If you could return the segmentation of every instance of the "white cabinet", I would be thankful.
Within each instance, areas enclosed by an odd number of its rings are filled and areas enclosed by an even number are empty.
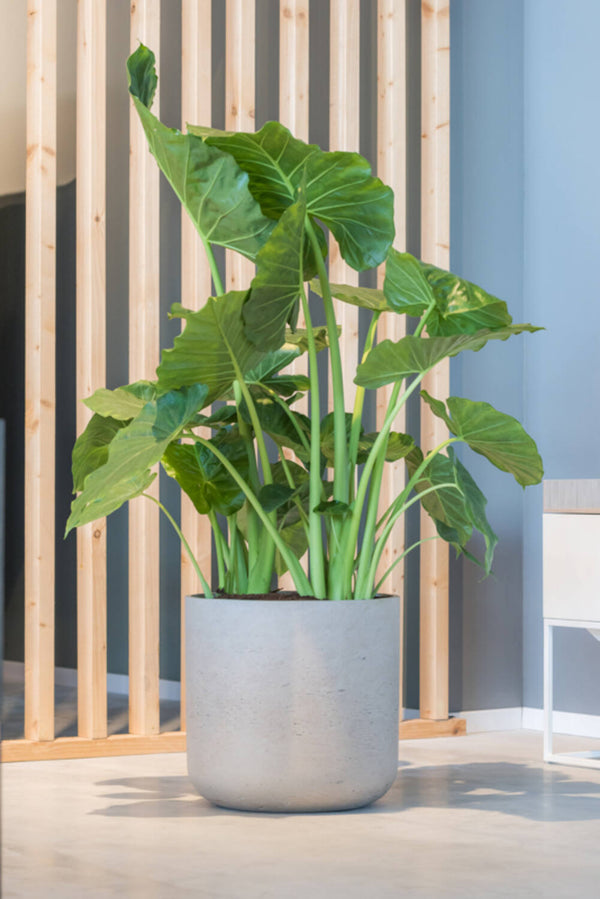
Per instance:
[[[544,482],[543,553],[544,676],[544,761],[588,767],[600,767],[600,753],[554,753],[552,745],[553,689],[553,636],[555,627],[571,627],[587,629],[600,641],[600,479],[596,480],[550,480]]]

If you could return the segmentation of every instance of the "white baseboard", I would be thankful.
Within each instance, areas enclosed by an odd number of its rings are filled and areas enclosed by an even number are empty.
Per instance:
[[[510,707],[506,708],[455,712],[451,714],[466,719],[467,733],[519,730],[522,726],[522,707]]]
[[[467,723],[467,732],[471,733],[521,729],[522,713],[521,706],[512,708],[489,709],[470,711],[454,711],[449,714],[454,717],[464,718]],[[408,721],[419,717],[419,709],[405,708],[403,712],[403,719]]]
[[[6,683],[22,683],[24,679],[24,663],[13,661],[3,661],[3,676]],[[107,673],[107,692],[119,695],[128,695],[129,689],[129,679],[127,675]],[[180,701],[180,682],[161,679],[159,683],[159,698],[165,700]],[[77,687],[77,670],[68,668],[55,667],[55,684],[59,686]]]
[[[503,731],[525,729],[543,732],[543,709],[511,707],[509,708],[491,709],[451,712],[452,716],[466,719],[467,733]],[[583,737],[600,738],[600,716],[557,711],[553,712],[553,728],[555,733]],[[404,709],[404,719],[410,719],[420,717],[417,709]]]
[[[553,711],[553,732],[559,734],[595,738],[600,738],[600,716],[559,711]],[[522,724],[523,729],[527,729],[539,731],[543,730],[543,710],[525,707],[523,711]]]

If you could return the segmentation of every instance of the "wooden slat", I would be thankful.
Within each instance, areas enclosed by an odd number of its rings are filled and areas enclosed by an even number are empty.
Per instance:
[[[77,270],[76,281],[77,303],[77,431],[81,434],[92,414],[80,401],[105,384],[106,293],[105,196],[106,172],[106,0],[78,0],[77,72],[77,239],[76,248]],[[95,738],[107,737],[106,645],[106,520],[102,519],[78,529],[77,602],[78,694],[78,732],[80,737]]]
[[[159,355],[159,170],[148,149],[146,138],[132,103],[130,109],[129,288],[129,375],[131,380],[154,378]],[[157,507],[143,497],[129,503],[129,669],[130,681],[129,719],[130,732],[137,734],[157,734],[159,730],[159,522]],[[158,64],[160,33],[160,0],[135,0],[131,4],[131,50],[136,49],[140,40],[155,52]],[[156,95],[153,104],[153,113],[159,115],[159,99]],[[158,477],[150,489],[158,498]]]
[[[280,86],[279,101],[279,117],[282,124],[289,128],[296,138],[308,142],[309,136],[309,0],[280,0],[280,50],[279,73]],[[308,361],[305,354],[290,366],[290,371],[296,374],[308,374]],[[300,413],[308,415],[309,411],[308,395],[294,405]],[[298,327],[305,327],[304,317],[300,311],[298,322]],[[293,589],[290,578],[284,589]]]
[[[360,130],[359,111],[360,61],[360,0],[330,0],[330,150],[358,151]],[[356,388],[353,382],[358,364],[359,308],[335,300],[337,321],[341,327],[340,346],[344,372],[344,393],[346,409],[352,411]],[[358,284],[358,274],[342,259],[336,241],[331,237],[330,244],[329,276],[332,283]],[[329,408],[332,409],[333,399],[332,386],[330,382],[329,389]]]
[[[78,737],[59,738],[49,742],[34,742],[26,740],[8,740],[0,743],[0,761],[5,762],[44,761],[53,760],[135,755],[169,752],[186,752],[186,733],[179,731],[150,735],[119,734],[100,739],[90,739]]]
[[[466,720],[459,718],[448,718],[439,721],[433,720],[426,720],[421,718],[419,719],[405,720],[400,723],[399,736],[400,740],[433,738],[440,737],[459,736],[466,735]]]
[[[54,735],[54,625],[55,409],[56,140],[56,61],[57,19],[56,0],[28,0],[27,61],[26,254],[26,305],[25,516],[25,735],[30,740],[52,741]]]
[[[280,47],[279,70],[280,89],[279,96],[279,117],[282,124],[289,128],[294,136],[308,143],[309,136],[309,0],[280,0]],[[297,374],[308,374],[308,361],[307,354],[303,354],[289,368],[290,372]],[[279,588],[286,590],[294,590],[295,586],[288,571],[279,580]],[[295,409],[302,414],[309,415],[309,404],[308,395],[295,403]],[[304,315],[300,312],[298,320],[298,327],[305,327]],[[306,567],[307,555],[302,562]]]
[[[430,0],[422,3],[422,117],[421,168],[422,172],[421,221],[421,255],[424,260],[444,268],[449,268],[449,171],[450,57],[449,0]],[[440,540],[431,540],[421,546],[420,585],[420,709],[422,719],[443,719],[448,717],[448,635],[448,545]],[[447,439],[448,433],[440,420],[434,416],[428,406],[421,404],[421,438],[423,451],[429,451]],[[422,386],[434,396],[445,400],[449,393],[449,363],[445,361],[429,374]],[[421,538],[436,535],[435,527],[427,514],[421,513]]]
[[[212,82],[211,0],[182,0],[182,129],[187,123],[211,125],[212,104],[211,89]],[[182,209],[182,247],[181,294],[184,307],[198,310],[212,292],[211,273],[201,240],[187,213]],[[208,518],[199,515],[189,498],[181,493],[181,528],[194,553],[203,574],[210,582],[211,564],[211,530]],[[182,547],[181,564],[181,726],[185,730],[185,596],[202,592],[202,586],[186,553]]]
[[[225,130],[255,131],[255,0],[226,0],[226,75],[225,98]],[[229,250],[226,254],[226,290],[247,289],[254,275],[254,264],[239,254]]]
[[[395,248],[406,250],[406,17],[405,0],[378,0],[377,73],[377,173],[384,182],[392,187],[394,194]],[[404,691],[404,565],[401,561],[383,583],[382,591],[400,596],[400,642],[401,648],[400,686],[401,706]],[[405,484],[405,466],[403,461],[386,464],[381,486],[380,515],[386,510]],[[378,575],[382,576],[404,550],[404,521],[402,517],[397,523],[384,550]],[[397,341],[406,335],[406,321],[404,316],[384,315],[378,323],[378,340],[389,339]],[[391,388],[377,390],[377,428],[381,429],[389,402]],[[405,415],[403,411],[394,425],[400,431],[405,431]],[[381,266],[378,272],[378,287],[383,288],[385,267]]]

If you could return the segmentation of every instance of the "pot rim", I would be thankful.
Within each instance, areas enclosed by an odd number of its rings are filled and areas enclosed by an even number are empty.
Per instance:
[[[367,599],[336,600],[328,598],[320,599],[316,597],[302,596],[293,599],[287,598],[283,598],[279,599],[275,598],[269,599],[260,594],[236,595],[220,595],[211,597],[207,597],[203,594],[186,594],[186,600],[192,600],[197,599],[219,601],[232,601],[262,603],[271,605],[276,604],[287,604],[297,602],[332,603],[371,603],[379,600],[398,599],[398,594],[379,594],[374,597]],[[280,591],[283,593],[290,593],[294,591]]]

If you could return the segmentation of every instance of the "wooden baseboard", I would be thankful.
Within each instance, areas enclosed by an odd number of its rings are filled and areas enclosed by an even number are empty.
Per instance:
[[[94,739],[75,737],[58,738],[52,741],[5,740],[0,743],[0,761],[5,762],[14,762],[52,760],[134,755],[169,752],[184,752],[186,747],[186,732],[177,731],[150,735],[122,734],[113,735],[106,738]]]
[[[151,735],[120,734],[98,739],[91,739],[76,737],[59,738],[52,741],[4,740],[0,744],[0,761],[7,762],[36,761],[135,755],[169,752],[184,752],[186,748],[186,733],[178,731]],[[399,739],[415,739],[461,735],[466,734],[466,720],[459,718],[451,718],[439,721],[418,719],[402,721],[399,728]]]
[[[462,718],[451,718],[441,720],[413,719],[401,721],[399,728],[399,740],[418,739],[454,736],[461,736],[466,734],[466,720]]]

